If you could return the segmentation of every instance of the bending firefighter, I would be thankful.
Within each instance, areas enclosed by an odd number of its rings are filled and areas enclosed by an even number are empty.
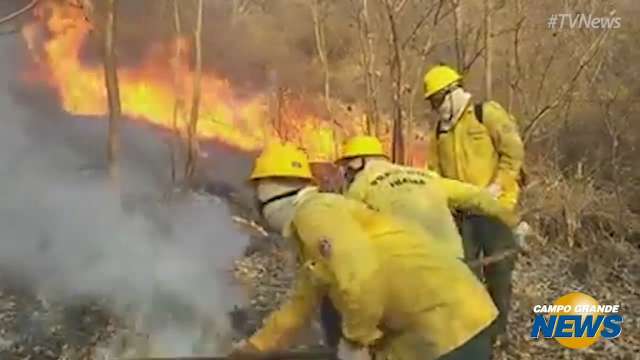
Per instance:
[[[520,138],[515,120],[497,102],[489,101],[474,106],[471,95],[461,87],[462,77],[453,69],[440,65],[429,70],[424,77],[425,98],[429,101],[433,110],[438,114],[439,120],[429,142],[431,148],[428,154],[429,168],[444,177],[461,181],[488,189],[505,207],[511,209],[515,207],[519,193],[519,179],[524,156],[523,143]],[[499,253],[515,246],[513,233],[507,226],[489,217],[463,212],[458,219],[467,259],[476,259],[483,253],[487,256]],[[500,312],[500,316],[496,324],[496,335],[503,334],[506,330],[511,294],[511,275],[514,263],[514,258],[510,257],[483,269],[489,291]]]
[[[369,209],[364,203],[346,198],[340,194],[320,193],[311,184],[311,175],[305,154],[290,145],[275,144],[266,148],[258,158],[251,178],[255,187],[262,214],[270,227],[282,231],[284,236],[297,245],[301,266],[297,274],[293,291],[281,307],[266,318],[261,329],[250,338],[237,344],[230,357],[235,359],[284,348],[309,320],[323,297],[327,295],[340,314],[343,337],[340,341],[338,355],[343,360],[367,360],[373,353],[376,359],[416,360],[421,359],[490,359],[491,346],[488,329],[499,313],[483,285],[461,260],[448,255],[449,250],[416,224],[400,222],[391,216]]]
[[[446,247],[454,257],[464,258],[462,240],[450,209],[462,210],[470,213],[486,215],[504,223],[509,227],[516,227],[518,219],[512,211],[501,206],[499,202],[493,198],[489,192],[482,188],[454,180],[443,178],[431,171],[424,171],[405,166],[394,164],[388,159],[379,140],[375,137],[362,135],[351,138],[344,146],[342,155],[338,161],[345,175],[347,184],[346,196],[364,202],[373,209],[419,223],[425,230]]]

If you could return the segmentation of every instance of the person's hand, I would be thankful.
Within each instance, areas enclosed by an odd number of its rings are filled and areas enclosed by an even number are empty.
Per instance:
[[[502,188],[499,184],[493,183],[486,188],[489,193],[496,199],[502,194]]]
[[[247,360],[256,359],[260,353],[260,350],[258,349],[247,340],[242,340],[234,345],[228,357],[229,360]]]
[[[339,360],[371,360],[371,356],[368,348],[356,345],[344,339],[341,339],[338,345],[337,356]]]
[[[524,221],[521,221],[513,231],[516,244],[520,249],[526,249],[526,237],[530,234],[531,230],[531,229],[528,223]]]

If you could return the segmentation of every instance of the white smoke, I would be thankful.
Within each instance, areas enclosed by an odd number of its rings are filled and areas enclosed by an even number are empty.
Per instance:
[[[166,147],[153,132],[124,125],[121,182],[122,198],[112,188],[103,171],[107,122],[93,119],[73,119],[54,110],[44,112],[28,102],[16,103],[8,85],[15,81],[17,49],[21,46],[15,37],[0,37],[0,84],[8,84],[0,90],[0,254],[0,270],[19,278],[45,296],[52,299],[72,302],[84,297],[104,299],[123,316],[129,315],[128,306],[147,311],[150,319],[158,319],[157,311],[182,307],[195,318],[186,323],[153,321],[150,326],[154,343],[167,345],[160,355],[189,355],[200,335],[198,319],[210,318],[216,321],[216,333],[229,332],[226,313],[243,298],[229,282],[232,260],[240,256],[249,239],[232,225],[227,205],[216,198],[197,196],[170,204],[160,202],[162,191],[166,190],[168,167]]]

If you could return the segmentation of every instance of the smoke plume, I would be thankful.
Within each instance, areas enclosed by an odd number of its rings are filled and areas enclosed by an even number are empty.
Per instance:
[[[128,123],[123,125],[123,155],[121,162],[120,196],[114,191],[104,172],[105,147],[107,122],[102,119],[75,119],[52,108],[16,97],[12,90],[22,59],[17,56],[22,45],[18,37],[0,37],[0,83],[8,85],[0,89],[0,240],[0,271],[10,275],[49,299],[73,303],[86,298],[104,300],[121,316],[130,315],[128,307],[146,312],[153,342],[169,347],[157,350],[164,355],[189,355],[200,334],[198,319],[209,318],[215,321],[217,333],[228,333],[226,312],[244,298],[230,283],[231,260],[240,255],[249,240],[232,225],[226,204],[216,198],[199,196],[167,205],[158,201],[168,182],[167,148],[156,132]],[[167,317],[166,310],[180,308],[192,318],[178,326],[176,321],[159,322],[159,318]]]

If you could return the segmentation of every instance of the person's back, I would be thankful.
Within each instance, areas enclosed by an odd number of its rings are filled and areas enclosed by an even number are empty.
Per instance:
[[[314,255],[314,240],[326,232],[327,225],[336,227],[341,236],[324,235],[332,243],[336,259],[344,258],[344,254],[338,254],[338,249],[359,249],[358,241],[369,241],[374,255],[368,257],[365,251],[348,255],[361,272],[366,269],[374,274],[362,287],[369,290],[368,297],[375,303],[377,298],[382,304],[382,318],[379,325],[386,336],[395,333],[405,336],[410,333],[419,339],[419,350],[401,346],[390,351],[403,353],[417,351],[423,359],[433,358],[449,352],[468,341],[487,327],[497,315],[497,311],[483,285],[475,277],[464,262],[452,256],[437,236],[412,222],[404,222],[387,214],[371,210],[362,203],[336,194],[313,193],[306,196],[297,207],[292,226],[293,230],[303,245],[305,261],[316,263],[319,278],[330,279],[336,275],[320,270],[331,268],[322,265],[322,256]],[[343,298],[339,287],[329,291],[331,298],[341,312],[348,311],[349,299]],[[358,236],[358,231],[364,231],[367,237]]]
[[[432,236],[450,251],[454,256],[462,258],[463,254],[462,240],[450,211],[448,200],[446,194],[437,181],[438,175],[432,172],[422,171],[408,167],[394,164],[384,160],[371,160],[358,175],[348,189],[345,196],[362,201],[375,210],[392,214],[401,218],[412,220],[420,224]]]

